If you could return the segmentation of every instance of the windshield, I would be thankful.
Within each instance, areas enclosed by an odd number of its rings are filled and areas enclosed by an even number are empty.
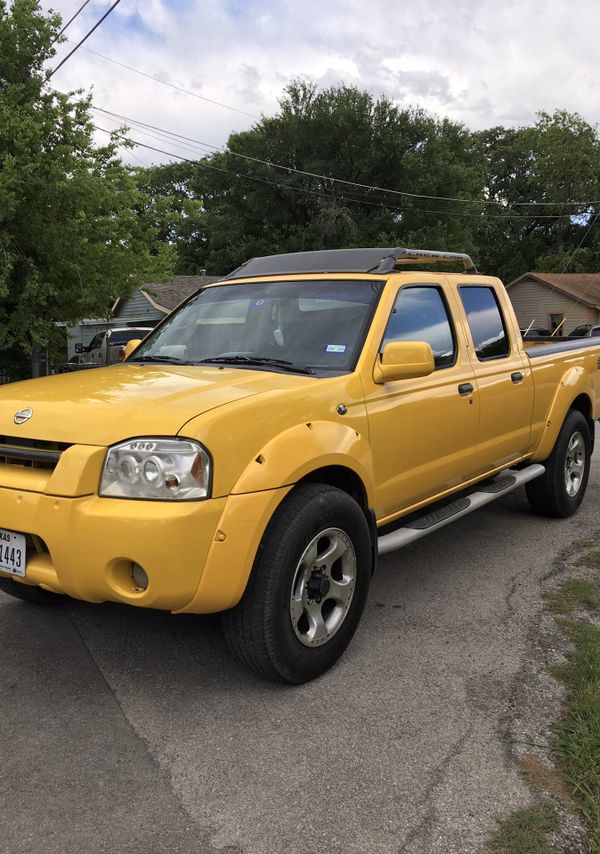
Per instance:
[[[381,287],[381,283],[354,280],[328,281],[299,281],[255,282],[207,287],[169,317],[135,352],[132,361],[164,361],[197,363],[219,361],[241,367],[256,367],[256,359],[260,366],[270,369],[307,369],[344,372],[352,369],[358,357]]]
[[[149,328],[129,328],[131,329],[112,331],[109,340],[110,346],[126,344],[130,340],[138,338],[144,338],[146,334],[150,331]]]

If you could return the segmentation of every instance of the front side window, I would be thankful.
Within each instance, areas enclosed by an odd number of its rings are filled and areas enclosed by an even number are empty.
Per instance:
[[[262,366],[266,369],[341,372],[352,370],[359,355],[382,287],[381,283],[362,280],[290,280],[219,285],[206,288],[176,311],[138,347],[132,361],[166,361],[196,364],[220,362],[242,368]]]
[[[93,350],[99,348],[106,333],[102,332],[95,335],[92,340],[89,346],[89,350]]]
[[[495,292],[492,288],[481,286],[466,286],[458,288],[467,318],[473,341],[476,355],[479,360],[486,360],[506,357],[510,351],[510,345],[505,325]]]
[[[401,289],[398,293],[382,344],[382,350],[386,343],[404,341],[429,343],[432,347],[436,369],[447,367],[455,363],[456,355],[456,346],[447,306],[441,290],[434,286],[409,286]]]

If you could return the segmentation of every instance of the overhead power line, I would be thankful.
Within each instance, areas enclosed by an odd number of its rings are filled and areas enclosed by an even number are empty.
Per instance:
[[[182,93],[206,102],[254,119],[260,119],[260,116],[207,97],[193,91],[158,78],[152,75],[84,46],[83,50],[107,61],[137,74],[154,82],[168,87]]]
[[[135,126],[137,130],[152,138],[168,142],[175,141],[178,146],[206,155],[212,151],[237,155],[230,148],[220,147],[147,123],[101,108],[92,106],[93,111],[99,112],[113,121],[123,121]],[[287,173],[299,174],[304,176],[329,180],[349,186],[365,189],[381,194],[386,193],[416,200],[456,201],[458,200],[445,197],[431,196],[422,194],[406,193],[391,189],[328,178],[326,176],[286,167],[279,168],[285,168]],[[568,219],[580,212],[574,211],[566,214],[486,214],[490,218],[496,218],[513,219],[517,218],[536,219]],[[268,161],[238,153],[237,157],[266,166],[278,166]],[[478,213],[470,214],[437,210],[428,212],[434,213],[481,217]],[[405,210],[390,205],[388,201],[384,200],[380,206],[398,210]],[[369,200],[357,199],[354,196],[353,201],[367,202]],[[585,203],[585,207],[591,207],[596,202]],[[147,129],[161,135],[157,137]],[[484,204],[475,200],[470,200],[474,203]],[[289,186],[272,183],[276,186]],[[426,210],[422,208],[413,208],[417,210]],[[202,145],[203,149],[197,148]]]
[[[67,21],[59,32],[56,36],[51,44],[52,47],[59,38],[63,35],[66,30],[75,20],[79,15],[92,0],[86,0],[79,8],[71,18]]]
[[[423,199],[429,201],[438,201],[498,206],[499,202],[487,199],[468,199],[410,192],[361,183],[300,169],[238,152],[228,147],[221,147],[173,132],[152,124],[140,121],[124,115],[98,107],[91,107],[96,111],[137,126],[168,134],[173,137],[216,151],[286,172],[323,180],[332,181],[346,186],[413,199]],[[600,201],[568,202],[513,202],[510,206],[526,206],[530,207],[549,206],[568,206],[572,208],[580,207],[587,208],[600,204]]]
[[[345,202],[351,202],[372,207],[403,213],[410,211],[450,217],[468,217],[482,219],[542,219],[546,220],[565,219],[570,219],[573,214],[543,215],[474,213],[461,211],[450,211],[413,206],[409,208],[395,206],[386,201],[372,201],[347,194],[331,195],[313,189],[284,184],[239,171],[234,171],[213,165],[201,160],[203,168],[229,175],[237,179],[244,179],[289,192],[317,197],[329,202],[337,200]],[[195,165],[199,163],[198,159],[193,159],[173,151],[147,144],[120,133],[121,138],[126,143],[165,155]],[[145,131],[141,131],[146,135],[160,142],[170,141]],[[110,131],[105,128],[94,125],[96,129],[112,136],[116,130]],[[184,144],[187,149],[193,151],[192,146]],[[175,143],[181,147],[181,143]]]
[[[121,1],[122,0],[116,0],[113,4],[107,11],[88,32],[50,73],[48,79],[52,78],[54,75],[69,59],[84,43],[103,22],[112,12]]]

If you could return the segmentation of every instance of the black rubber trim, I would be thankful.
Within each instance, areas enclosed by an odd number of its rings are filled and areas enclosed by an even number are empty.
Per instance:
[[[527,355],[532,359],[546,355],[564,352],[568,352],[580,349],[588,349],[593,347],[600,348],[600,339],[596,337],[597,338],[564,340],[551,344],[546,344],[530,348],[526,348]],[[525,342],[529,339],[525,338]]]
[[[421,517],[403,526],[403,527],[418,530],[424,530],[433,526],[451,517],[457,513],[468,508],[471,503],[469,499],[465,497],[428,513]]]
[[[473,491],[493,494],[498,493],[510,487],[515,483],[516,479],[513,475],[503,475],[498,477],[489,483],[476,489]]]
[[[378,532],[375,512],[373,508],[368,508],[365,513],[369,527],[370,537],[371,537],[372,557],[372,576],[375,572],[378,565]]]

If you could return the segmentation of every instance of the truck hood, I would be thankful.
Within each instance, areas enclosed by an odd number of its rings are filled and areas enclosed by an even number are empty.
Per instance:
[[[190,419],[216,408],[243,398],[280,388],[300,387],[312,381],[307,377],[268,371],[202,366],[168,366],[123,364],[115,367],[80,371],[0,386],[0,435],[74,444],[109,445],[128,438],[147,435],[176,435]],[[31,418],[18,426],[14,421],[15,414],[23,409],[32,409]]]

